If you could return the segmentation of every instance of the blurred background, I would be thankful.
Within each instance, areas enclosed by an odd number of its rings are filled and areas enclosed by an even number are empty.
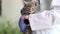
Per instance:
[[[0,0],[0,34],[22,34],[20,31],[18,24],[18,23],[20,16],[20,10],[22,9],[23,5],[23,4],[22,0]]]

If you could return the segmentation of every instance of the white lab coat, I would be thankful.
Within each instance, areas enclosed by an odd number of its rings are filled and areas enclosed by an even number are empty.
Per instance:
[[[58,16],[60,16],[58,12],[53,10],[46,10],[40,13],[33,14],[29,15],[29,18],[30,24],[32,31],[36,31],[34,32],[36,33],[33,32],[33,34],[59,34],[58,32],[56,33],[57,30],[56,31],[56,26],[54,25],[60,22],[59,19],[60,21],[60,17]],[[54,33],[54,32],[55,32],[55,33]]]
[[[55,7],[52,11],[55,18],[53,29],[51,33],[54,34],[60,34],[60,12],[59,14],[60,11],[60,10],[59,10],[56,8]],[[57,10],[56,11],[56,9],[57,9]]]

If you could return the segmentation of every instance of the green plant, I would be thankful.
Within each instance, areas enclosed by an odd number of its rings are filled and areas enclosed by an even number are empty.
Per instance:
[[[12,28],[12,25],[10,23],[12,22],[8,21],[6,22],[7,26],[7,28],[4,23],[0,23],[0,34],[22,34],[18,28]]]
[[[4,23],[1,23],[0,26],[0,34],[5,34],[5,30]]]

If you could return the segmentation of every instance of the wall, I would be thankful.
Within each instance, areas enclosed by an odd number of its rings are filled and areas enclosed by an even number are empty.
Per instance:
[[[17,23],[20,17],[20,10],[22,9],[23,5],[22,0],[2,0],[2,16],[0,18],[1,18],[0,21],[2,20],[2,22],[10,21],[12,24],[13,25],[17,25],[13,23],[17,22],[15,23]]]

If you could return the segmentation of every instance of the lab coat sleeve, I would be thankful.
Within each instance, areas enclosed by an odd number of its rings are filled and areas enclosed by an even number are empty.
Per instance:
[[[60,24],[60,12],[59,14],[58,10],[53,10],[52,13],[54,17],[54,23],[55,25]]]
[[[53,18],[51,17],[54,17],[50,14],[48,13],[50,12],[45,12],[47,11],[41,13],[31,14],[29,17],[30,25],[32,30],[37,30],[44,29],[51,28],[53,23]]]

